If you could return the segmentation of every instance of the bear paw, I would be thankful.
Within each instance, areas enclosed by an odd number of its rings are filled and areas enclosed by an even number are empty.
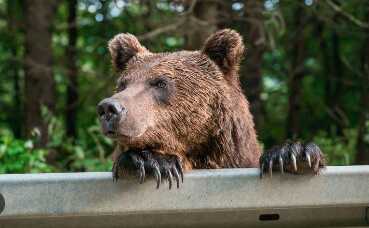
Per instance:
[[[119,173],[122,172],[123,174],[128,173],[132,173],[132,171],[138,173],[140,183],[143,183],[147,173],[154,175],[157,183],[157,189],[164,180],[167,180],[169,184],[169,189],[171,189],[173,182],[173,177],[175,180],[178,188],[179,188],[180,178],[183,184],[183,171],[180,159],[174,155],[165,155],[157,153],[147,150],[142,151],[128,151],[120,154],[116,160],[113,165],[112,173],[113,177],[113,181],[117,181],[119,178]]]
[[[260,178],[262,178],[265,173],[269,173],[270,176],[272,176],[272,170],[280,170],[281,173],[287,172],[297,174],[303,174],[307,172],[312,172],[315,174],[319,174],[320,169],[325,167],[325,159],[323,154],[320,149],[315,143],[311,143],[303,144],[299,142],[288,142],[280,146],[274,147],[261,155],[260,160]]]

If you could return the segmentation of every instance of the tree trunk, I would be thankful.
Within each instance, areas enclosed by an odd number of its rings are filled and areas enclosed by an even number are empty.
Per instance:
[[[11,112],[10,120],[10,124],[12,128],[15,137],[20,139],[21,135],[21,130],[22,122],[21,124],[22,114],[22,105],[20,85],[20,77],[19,73],[20,65],[17,60],[18,56],[18,50],[16,41],[17,40],[13,39],[8,42],[11,54],[10,67],[11,67],[10,72],[12,78],[13,84],[13,95],[12,99],[14,105]],[[18,31],[16,23],[17,18],[15,18],[16,14],[16,7],[18,7],[18,2],[13,0],[7,0],[7,26],[9,34],[15,35]]]
[[[305,14],[303,6],[299,5],[295,12],[295,31],[292,38],[291,42],[292,46],[291,55],[292,63],[291,68],[291,72],[288,83],[288,104],[287,127],[286,131],[288,137],[293,139],[299,137],[301,132],[300,125],[300,117],[301,103],[300,105],[302,86],[302,81],[305,75],[304,63],[306,55],[305,50],[305,39],[304,35],[305,27]]]
[[[331,44],[329,51],[330,55],[329,61],[331,66],[327,72],[326,78],[327,76],[326,85],[326,103],[328,107],[330,115],[334,122],[333,126],[336,127],[332,133],[342,136],[343,134],[343,130],[348,124],[341,105],[340,99],[342,94],[344,94],[343,82],[344,70],[342,67],[343,64],[340,57],[341,51],[341,47],[340,36],[337,29],[333,27],[329,41]],[[340,15],[337,13],[333,18],[333,22],[336,24],[339,24]],[[335,4],[340,5],[339,1],[334,0]]]
[[[296,31],[293,35],[291,43],[292,43],[292,48],[291,53],[292,59],[291,72],[288,83],[288,104],[287,127],[287,136],[290,138],[297,138],[300,134],[300,112],[301,108],[300,99],[301,101],[302,80],[305,74],[304,70],[305,52],[305,43],[304,36],[303,32],[305,28],[304,21],[305,20],[304,9],[299,5],[295,13],[295,19],[296,17],[295,26]]]
[[[68,80],[67,91],[66,114],[66,132],[68,137],[76,138],[77,134],[77,126],[76,128],[77,116],[78,92],[78,83],[77,56],[77,22],[76,18],[77,12],[77,0],[69,0],[68,3],[68,46],[66,50],[67,64],[67,76]]]
[[[331,64],[328,45],[327,41],[324,36],[324,33],[326,29],[327,31],[327,27],[323,21],[319,20],[318,19],[315,23],[316,27],[315,28],[315,32],[314,36],[319,37],[319,45],[320,51],[319,60],[320,60],[322,64],[323,74],[325,86],[325,95],[324,100],[325,98],[325,103],[328,104],[328,92],[327,94],[328,89],[328,85],[329,75],[331,71]],[[328,133],[329,132],[331,124],[331,123],[327,121],[321,124],[325,129]]]
[[[343,135],[343,130],[347,124],[346,117],[342,115],[344,115],[340,106],[340,100],[341,94],[344,94],[343,90],[344,90],[342,81],[343,75],[342,62],[340,58],[340,43],[339,36],[334,29],[331,33],[331,37],[327,40],[324,36],[324,30],[329,29],[324,22],[319,20],[315,23],[317,24],[315,36],[320,37],[319,41],[320,53],[320,58],[322,62],[325,87],[325,95],[324,100],[330,117],[329,121],[321,124],[325,127],[327,132],[331,132],[335,135]],[[334,131],[332,131],[332,126],[334,126]],[[330,42],[331,46],[328,45]]]
[[[368,165],[369,163],[369,144],[368,139],[365,139],[365,136],[368,136],[369,134],[368,126],[367,125],[369,121],[369,60],[369,56],[367,56],[366,59],[366,71],[364,76],[367,77],[363,80],[362,87],[362,93],[360,101],[360,105],[361,109],[358,123],[358,127],[357,146],[356,145],[357,152],[355,162],[357,164],[364,164]],[[369,47],[365,50],[369,51]]]
[[[342,82],[343,73],[342,64],[340,57],[340,39],[337,31],[333,31],[331,39],[332,45],[332,64],[331,73],[329,76],[327,91],[328,93],[328,105],[332,113],[335,118],[336,132],[339,135],[343,136],[343,129],[345,125],[344,117],[342,115],[342,108],[340,104],[340,98],[343,93]]]
[[[41,135],[40,139],[39,146],[45,146],[48,140],[47,123],[43,119],[41,111],[41,107],[45,107],[53,113],[55,105],[55,84],[52,67],[53,63],[52,40],[52,34],[51,30],[52,26],[52,22],[55,15],[57,2],[56,0],[50,0],[46,1],[38,0],[26,0],[25,3],[25,85],[25,133],[29,136],[34,129],[37,129]]]
[[[363,56],[362,60],[363,70],[363,74],[360,85],[361,85],[360,112],[358,124],[358,128],[357,147],[356,146],[357,151],[355,164],[369,164],[369,143],[367,138],[364,138],[369,135],[369,126],[366,125],[369,123],[369,32],[366,31],[367,34],[363,50]],[[369,13],[367,16],[367,20],[369,23]],[[369,3],[366,8],[369,10]]]
[[[262,12],[264,7],[262,1],[249,1],[244,1],[245,16],[244,16],[247,22],[243,24],[241,28],[247,49],[246,57],[241,67],[241,84],[250,103],[250,109],[253,116],[257,131],[260,132],[263,117],[262,104],[260,97],[262,89],[262,72],[261,70],[262,66],[263,54],[265,50],[265,41],[263,36],[264,30],[264,24]]]
[[[194,18],[192,18],[187,26],[186,42],[185,49],[189,50],[193,50],[200,49],[208,37],[217,30],[217,24],[216,24],[218,16],[218,4],[216,1],[206,0],[201,1],[197,1],[195,7],[194,5],[193,14]]]

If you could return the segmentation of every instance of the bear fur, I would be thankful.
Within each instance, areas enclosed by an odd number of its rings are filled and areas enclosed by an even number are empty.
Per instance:
[[[112,63],[119,75],[116,91],[113,96],[100,102],[98,109],[104,132],[119,144],[113,155],[114,162],[113,177],[118,178],[117,170],[131,168],[140,170],[142,182],[146,170],[154,170],[158,181],[161,171],[171,181],[172,173],[178,179],[178,173],[183,170],[200,169],[261,167],[261,173],[277,168],[282,171],[302,173],[304,168],[313,169],[316,174],[325,163],[319,148],[315,144],[287,143],[280,147],[273,148],[262,155],[248,102],[240,86],[239,75],[239,65],[244,53],[244,46],[242,38],[235,30],[226,29],[216,32],[207,39],[200,51],[181,51],[170,53],[153,53],[139,43],[136,37],[130,34],[118,34],[109,43],[109,48],[112,58]]]
[[[127,77],[139,77],[142,82],[154,76],[167,75],[175,84],[175,89],[171,93],[167,104],[162,105],[155,110],[144,110],[154,115],[156,112],[154,127],[150,127],[143,135],[136,139],[117,139],[118,144],[123,148],[133,148],[137,149],[152,148],[158,153],[175,155],[180,157],[186,170],[206,168],[258,167],[260,154],[260,149],[257,138],[252,117],[249,110],[249,104],[240,87],[238,72],[240,62],[244,52],[244,46],[241,36],[233,30],[225,29],[209,37],[201,51],[181,51],[173,53],[163,53],[155,54],[150,52],[138,42],[134,36],[129,34],[120,34],[110,41],[109,47],[112,57],[112,62],[122,78]],[[118,149],[114,158],[122,152]]]

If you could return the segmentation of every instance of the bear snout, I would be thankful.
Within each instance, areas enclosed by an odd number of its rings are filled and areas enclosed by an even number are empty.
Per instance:
[[[104,134],[108,136],[112,136],[115,135],[118,129],[118,125],[120,120],[125,118],[126,114],[126,108],[121,105],[116,99],[110,98],[106,98],[101,101],[97,106],[97,110],[101,124],[102,130]]]

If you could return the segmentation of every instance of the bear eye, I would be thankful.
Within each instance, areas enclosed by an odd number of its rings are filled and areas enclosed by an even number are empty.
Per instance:
[[[156,80],[151,83],[152,85],[153,86],[158,88],[163,89],[167,87],[167,82],[163,79],[160,79]]]
[[[167,85],[165,81],[160,81],[158,82],[157,82],[156,86],[159,88],[166,88]]]

